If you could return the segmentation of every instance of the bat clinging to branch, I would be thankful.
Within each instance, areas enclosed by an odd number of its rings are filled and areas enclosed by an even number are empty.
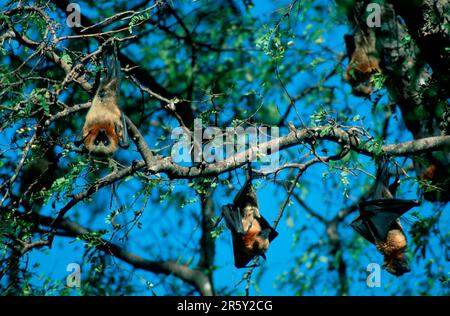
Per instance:
[[[86,117],[85,123],[83,129],[83,141],[85,146],[90,153],[99,156],[105,156],[113,154],[119,146],[124,148],[128,148],[128,137],[124,114],[121,111],[118,105],[119,101],[120,71],[120,65],[117,55],[117,46],[107,48],[104,64],[106,68],[106,72],[100,83]]]
[[[235,264],[236,268],[241,268],[246,267],[249,262],[256,256],[260,256],[266,259],[265,253],[268,248],[270,243],[278,234],[270,225],[264,217],[260,213],[256,193],[252,185],[251,176],[247,176],[246,182],[241,190],[234,199],[233,204],[223,206],[223,216],[232,235]]]
[[[350,60],[346,72],[346,78],[350,83],[352,87],[352,93],[357,96],[368,97],[372,93],[373,87],[371,80],[372,75],[380,71],[379,61],[377,54],[375,45],[376,43],[375,35],[373,31],[365,32],[359,29],[354,36],[348,35],[345,36],[345,41],[348,55]]]
[[[373,195],[374,199],[360,203],[360,216],[352,222],[351,226],[362,236],[371,243],[375,244],[379,252],[384,255],[384,264],[387,271],[397,276],[401,276],[405,273],[410,271],[408,261],[404,254],[407,247],[407,241],[399,220],[399,217],[413,207],[417,206],[421,203],[415,200],[396,199],[395,195],[399,182],[398,177],[388,188],[389,175],[387,165],[381,165],[378,170],[375,191]]]

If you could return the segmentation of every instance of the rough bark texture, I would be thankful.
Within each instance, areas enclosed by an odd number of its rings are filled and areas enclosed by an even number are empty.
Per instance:
[[[381,69],[386,77],[385,84],[392,98],[399,107],[406,125],[416,139],[432,136],[443,135],[448,135],[448,115],[449,111],[448,94],[449,52],[445,50],[448,45],[448,29],[444,31],[448,18],[444,13],[449,4],[442,1],[392,1],[396,7],[390,3],[386,3],[381,6],[381,27],[368,27],[366,21],[366,13],[367,1],[357,1],[350,5],[338,0],[338,4],[345,7],[350,24],[357,33],[375,33]],[[424,180],[431,181],[431,186],[439,188],[425,193],[425,198],[432,201],[450,201],[450,154],[446,150],[433,153],[422,154],[416,158],[414,165],[417,176]],[[400,21],[400,16],[405,20],[406,25]],[[436,168],[439,172],[430,172]],[[427,66],[431,66],[432,73]],[[408,40],[410,35],[412,39]]]

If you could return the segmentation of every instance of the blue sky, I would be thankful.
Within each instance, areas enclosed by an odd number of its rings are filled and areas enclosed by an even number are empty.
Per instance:
[[[263,273],[257,287],[252,286],[251,295],[294,295],[297,289],[287,286],[281,288],[279,276],[284,272],[298,266],[297,275],[305,282],[315,282],[311,275],[318,273],[322,275],[320,282],[308,295],[335,295],[336,272],[327,271],[330,258],[325,249],[308,250],[319,254],[319,262],[313,269],[308,269],[308,258],[305,265],[298,265],[298,260],[308,253],[307,247],[324,236],[323,227],[314,219],[309,218],[298,204],[294,203],[286,209],[285,214],[278,227],[279,235],[273,242],[267,254],[268,260],[263,265]],[[177,236],[165,236],[164,232],[174,227],[174,220],[180,218],[180,211],[184,214],[199,214],[199,203],[191,203],[183,208],[163,202],[147,207],[141,221],[143,225],[141,230],[135,229],[130,233],[127,245],[129,250],[145,258],[152,259],[189,259],[189,251],[195,252],[200,231],[199,227],[192,219],[177,227]],[[430,257],[425,260],[412,260],[412,272],[398,279],[382,270],[382,285],[379,289],[366,287],[365,279],[367,275],[366,268],[369,263],[382,263],[382,256],[378,254],[372,245],[360,239],[355,240],[355,234],[348,224],[340,230],[344,244],[355,242],[365,243],[364,251],[359,262],[352,262],[352,258],[346,257],[349,263],[348,272],[351,279],[351,295],[394,295],[399,288],[410,288],[412,294],[418,294],[415,289],[418,275],[425,269]],[[63,281],[68,274],[66,268],[69,263],[81,263],[83,259],[83,242],[65,238],[57,238],[53,250],[34,250],[29,256],[29,267],[36,263],[40,265],[36,270],[36,284],[42,283],[48,277]],[[303,178],[309,181],[309,190],[304,195],[306,204],[313,206],[316,211],[327,218],[334,216],[341,208],[355,200],[361,192],[357,190],[350,191],[350,200],[343,198],[343,188],[322,180],[322,175],[327,169],[323,166],[317,165],[307,171]],[[233,261],[231,239],[229,232],[225,231],[217,241],[214,282],[217,289],[226,287],[237,290],[237,294],[244,294],[245,282],[234,288],[241,279],[245,270],[234,268]],[[93,203],[77,205],[71,214],[78,214],[77,220],[83,225],[92,229],[111,228],[105,221],[110,212],[109,203],[111,196],[111,188],[104,188],[93,196],[96,207]],[[114,265],[108,267],[111,271],[120,270],[130,276],[132,284],[138,287],[140,295],[151,295],[153,291],[160,296],[170,293],[170,289],[160,282],[160,277],[141,270],[134,270],[126,263],[115,260]],[[279,207],[285,197],[285,191],[263,182],[257,191],[262,213],[270,222],[277,216]],[[374,128],[382,117],[380,112],[373,114],[366,101],[351,96],[347,99],[337,91],[336,96],[337,110],[346,102],[354,106],[360,116],[367,116],[367,126]],[[344,52],[343,36],[347,30],[346,25],[338,25],[324,34],[324,42],[338,52]],[[431,268],[441,270],[448,276],[450,265],[444,258],[449,255],[438,244],[438,236],[432,236],[429,251],[433,253],[433,258],[441,258]],[[274,9],[286,6],[286,1],[273,2],[256,0],[252,14],[259,17],[266,16],[269,26],[273,19],[270,15]],[[411,135],[405,131],[401,122],[393,121],[391,125],[387,143],[412,139]],[[123,193],[118,202],[113,202],[113,208],[117,208],[141,187],[137,181],[131,180],[124,185]],[[312,76],[300,78],[286,87],[290,91],[299,91],[320,78]],[[448,241],[449,206],[446,205],[439,223],[443,235]],[[232,201],[232,197],[222,198],[225,189],[219,188],[215,193],[215,208],[218,213],[221,205]],[[300,102],[297,106],[302,116],[307,123],[315,107]],[[418,211],[425,217],[431,215],[435,211],[430,203],[424,202]],[[0,146],[5,146],[11,137],[14,126],[5,133],[0,136]],[[405,197],[416,197],[416,188],[406,185],[402,192]],[[161,248],[165,243],[180,244],[179,239],[184,241],[170,253]],[[360,162],[367,167],[368,172],[373,172],[373,163],[366,157],[360,157]],[[429,294],[442,294],[443,288],[437,281]],[[300,243],[292,239],[295,232],[306,225],[308,229],[300,233]],[[324,72],[332,67],[333,61],[318,67],[318,72]],[[342,79],[337,76],[328,83],[334,85],[342,85]],[[156,139],[149,135],[146,139],[152,146]],[[54,215],[54,211],[48,206],[43,212]],[[175,192],[189,190],[184,186],[175,188]],[[156,285],[151,290],[146,287],[146,281]],[[57,208],[63,205],[62,201],[56,201]],[[290,115],[289,120],[296,120],[295,115]],[[127,156],[129,153],[120,153],[119,157]],[[254,274],[254,280],[258,275],[258,268]],[[347,221],[353,219],[357,214],[353,214]],[[123,222],[131,215],[124,215]],[[113,242],[121,243],[116,237]],[[346,92],[351,89],[346,84]],[[299,28],[307,26],[300,23]],[[159,193],[154,189],[154,196]],[[352,181],[361,180],[349,178]],[[182,236],[192,236],[186,239]]]

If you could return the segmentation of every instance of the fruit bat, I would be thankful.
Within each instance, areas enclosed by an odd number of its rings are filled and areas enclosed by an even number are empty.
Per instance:
[[[378,170],[373,199],[359,204],[359,208],[360,216],[350,224],[363,238],[376,245],[378,251],[384,255],[384,265],[387,271],[397,276],[401,276],[405,273],[410,271],[408,261],[404,254],[407,247],[406,237],[400,224],[399,217],[412,208],[421,204],[417,200],[396,199],[395,196],[399,183],[398,177],[388,188],[389,175],[389,171],[386,164],[382,164]]]
[[[128,139],[127,128],[124,115],[118,106],[119,100],[120,72],[120,65],[117,54],[117,45],[106,47],[103,63],[106,72],[101,80],[86,117],[82,132],[82,141],[89,153],[99,156],[107,156],[113,154],[119,146],[123,148],[128,148]]]
[[[414,162],[414,166],[416,173],[421,179],[426,181],[427,185],[424,187],[423,194],[424,199],[434,202],[448,202],[450,199],[450,154],[443,152],[435,152],[431,154],[426,154],[422,156]]]
[[[265,252],[267,251],[270,243],[278,234],[270,225],[264,217],[260,213],[256,193],[251,182],[251,177],[247,177],[245,184],[235,198],[232,204],[224,205],[222,211],[227,226],[230,230],[232,235],[235,264],[236,268],[244,268],[256,256],[261,256],[266,260]]]
[[[354,36],[350,35],[345,35],[344,38],[348,56],[350,60],[346,70],[346,78],[352,86],[352,95],[363,97],[368,97],[372,93],[373,87],[371,80],[372,75],[381,71],[379,65],[379,58],[377,57],[375,33],[371,30],[366,32],[362,30],[358,30]]]

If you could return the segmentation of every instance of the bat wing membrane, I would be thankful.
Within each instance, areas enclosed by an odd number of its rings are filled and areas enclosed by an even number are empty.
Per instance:
[[[262,230],[269,230],[268,236],[269,242],[270,242],[278,236],[278,232],[273,228],[272,227],[263,216],[261,216],[258,218],[257,219],[260,224]]]
[[[242,250],[242,249],[238,243],[240,242],[234,239],[236,238],[233,238],[233,250],[235,262],[235,267],[238,268],[242,268],[246,267],[251,260],[255,257],[255,255],[251,255]]]
[[[230,204],[227,205],[223,206],[222,210],[224,218],[228,228],[233,232],[231,233],[240,234],[245,234],[242,222],[242,217],[239,209],[234,206]]]
[[[125,116],[122,112],[121,114],[122,132],[122,137],[119,138],[119,146],[125,149],[127,149],[129,146],[129,141],[127,125]]]
[[[368,228],[375,238],[382,241],[385,241],[389,230],[393,222],[402,215],[413,207],[414,207],[420,204],[416,201],[412,200],[392,199],[382,199],[378,200],[375,200],[364,202],[360,204],[360,212],[363,219],[363,224],[355,224],[361,230]]]
[[[356,218],[351,224],[352,228],[356,231],[363,237],[370,242],[374,244],[375,244],[375,239],[369,227],[365,221],[360,217]]]

